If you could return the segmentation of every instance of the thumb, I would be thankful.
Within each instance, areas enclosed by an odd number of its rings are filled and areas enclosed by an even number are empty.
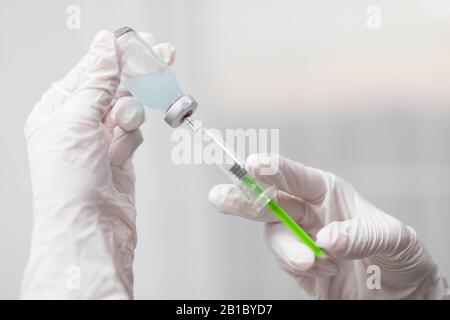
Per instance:
[[[119,98],[114,104],[111,110],[108,114],[112,119],[112,122],[126,132],[130,132],[139,128],[140,124],[141,126],[145,120],[145,113],[144,106],[137,101],[134,97],[128,96],[124,96],[126,97]]]
[[[132,97],[126,96],[117,100],[108,116],[111,118],[111,122],[115,125],[112,132],[112,140],[109,152],[112,166],[122,166],[126,160],[130,158],[134,152],[139,146],[143,140],[142,134],[138,128],[145,120],[145,114],[144,107]]]
[[[407,247],[414,236],[409,228],[396,219],[388,215],[381,212],[372,212],[372,215],[359,216],[352,219],[340,222],[335,221],[322,228],[317,234],[317,245],[323,248],[332,256],[342,259],[357,259],[375,256],[389,256],[397,254]]]
[[[102,31],[95,38],[89,50],[87,61],[84,61],[84,71],[80,78],[79,84],[71,96],[62,107],[68,109],[75,108],[79,112],[80,108],[84,108],[90,112],[100,122],[109,108],[120,82],[121,66],[119,51],[116,40],[112,32]]]

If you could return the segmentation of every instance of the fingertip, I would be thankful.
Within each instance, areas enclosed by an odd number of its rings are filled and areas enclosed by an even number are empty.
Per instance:
[[[349,243],[349,236],[347,230],[347,221],[341,222],[334,221],[319,230],[316,236],[316,244],[320,247],[324,249],[332,255],[337,256],[345,256]]]
[[[247,171],[252,175],[256,177],[269,176],[273,175],[277,173],[279,169],[279,157],[277,154],[265,153],[258,154],[251,154],[246,160],[245,166]]]
[[[257,212],[252,206],[253,202],[247,196],[239,187],[233,184],[221,184],[223,185],[218,185],[212,188],[208,196],[210,202],[216,209],[222,213],[227,214],[233,215],[245,218],[250,220],[265,221],[266,217]]]
[[[208,199],[211,204],[218,210],[223,213],[227,212],[229,209],[229,203],[235,201],[229,197],[232,197],[232,193],[236,186],[231,184],[220,184],[213,187],[208,194]]]
[[[72,93],[67,99],[64,105],[67,109],[83,107],[92,111],[93,116],[100,121],[102,120],[105,115],[109,110],[112,101],[118,89],[122,70],[118,52],[118,45],[113,33],[106,31],[101,31],[97,35],[92,43],[88,53],[71,73],[72,81],[77,78],[76,85],[72,85]]]
[[[260,167],[262,162],[268,158],[268,154],[262,153],[253,153],[248,156],[245,163],[246,169],[250,171],[250,170],[254,170]]]
[[[219,210],[218,206],[219,202],[220,186],[221,185],[217,185],[210,189],[210,190],[208,194],[208,200],[215,208]]]
[[[290,268],[298,272],[304,272],[310,269],[315,264],[315,256],[311,249],[301,242],[281,223],[267,223],[265,229],[264,234],[266,242],[269,246],[269,249],[276,255],[278,259],[284,263]]]
[[[153,34],[148,32],[138,32],[138,33],[141,38],[148,46],[152,47],[155,43],[155,38]]]
[[[81,62],[85,65],[85,67],[88,69],[97,65],[101,67],[105,66],[105,63],[97,63],[99,59],[103,58],[103,60],[106,61],[104,58],[112,55],[105,55],[105,52],[114,52],[114,62],[120,70],[119,59],[119,46],[117,40],[112,32],[104,30],[96,34],[90,46],[89,52],[85,60]],[[108,60],[112,60],[109,57]]]
[[[111,32],[106,30],[102,30],[96,34],[91,44],[91,48],[100,47],[103,45],[109,45],[114,44],[116,39],[114,35],[115,34]]]
[[[293,267],[296,270],[300,272],[305,272],[312,268],[315,262],[315,256],[311,249],[302,243],[298,242],[296,243],[292,243],[291,246],[285,249],[285,255],[287,263]]]
[[[130,132],[136,130],[145,120],[145,109],[141,103],[138,100],[131,96],[126,96],[119,99],[115,104],[112,109],[112,113],[116,124],[117,125],[126,132]]]
[[[169,65],[173,64],[175,60],[176,56],[176,52],[175,48],[172,44],[168,43],[161,43],[152,47],[157,56],[165,63]]]

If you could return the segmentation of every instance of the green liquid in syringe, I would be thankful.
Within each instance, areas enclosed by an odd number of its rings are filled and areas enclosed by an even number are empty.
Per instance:
[[[319,257],[323,254],[324,250],[316,245],[314,241],[306,231],[301,227],[297,223],[275,200],[271,199],[265,205],[276,215],[278,219],[282,222],[304,243],[312,250],[317,257]],[[246,187],[258,197],[264,192],[264,189],[251,177],[246,173],[241,179],[241,181],[245,187]]]

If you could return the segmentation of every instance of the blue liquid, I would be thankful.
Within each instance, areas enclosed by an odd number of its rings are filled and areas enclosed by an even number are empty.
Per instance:
[[[172,70],[168,69],[163,72],[139,76],[127,79],[124,84],[127,88],[144,106],[156,109],[165,113],[169,107],[177,100],[184,95],[180,87],[175,74]]]

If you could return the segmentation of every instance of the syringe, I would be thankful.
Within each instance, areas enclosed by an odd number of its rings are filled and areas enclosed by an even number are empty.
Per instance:
[[[196,135],[203,141],[209,141],[222,150],[228,159],[224,161],[214,161],[215,164],[236,184],[240,186],[249,193],[255,200],[255,210],[258,211],[265,207],[271,210],[279,220],[283,223],[306,245],[312,250],[317,257],[320,257],[324,251],[322,248],[318,247],[312,238],[272,197],[274,188],[265,188],[246,172],[244,165],[227,145],[209,131],[188,117],[183,120],[193,132]]]

